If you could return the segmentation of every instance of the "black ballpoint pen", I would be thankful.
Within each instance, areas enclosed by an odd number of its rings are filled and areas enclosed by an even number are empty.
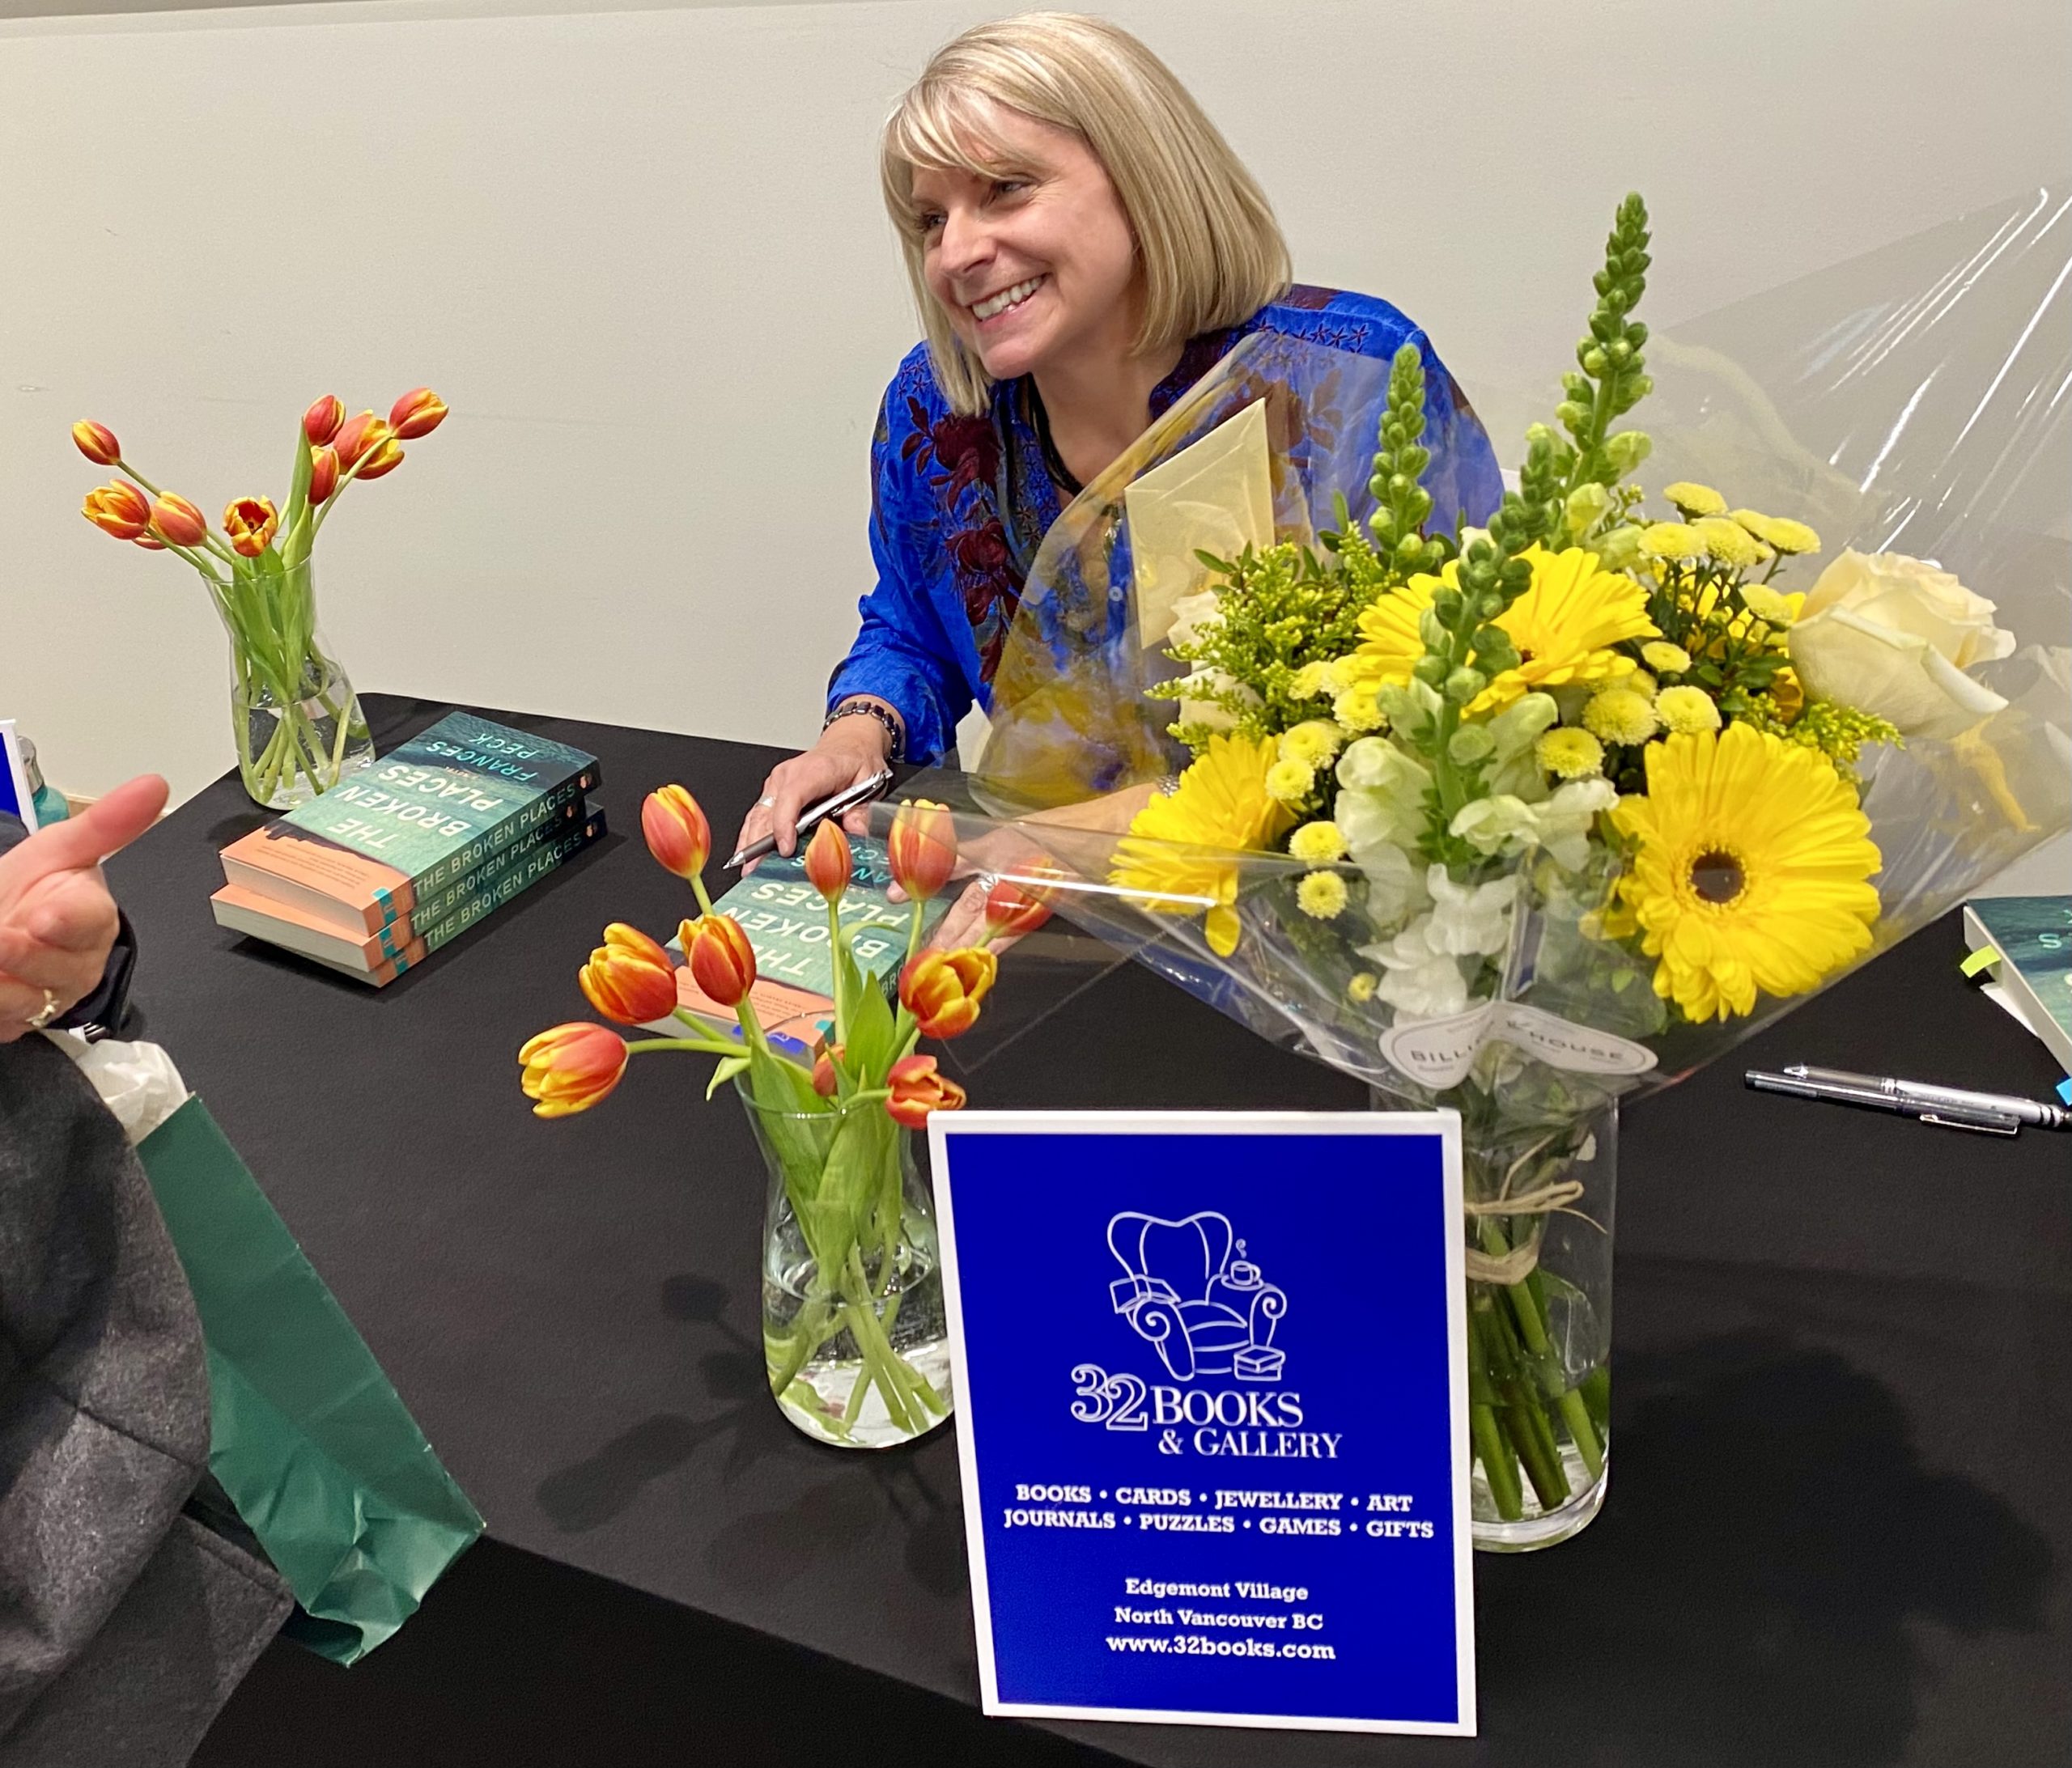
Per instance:
[[[887,768],[816,803],[801,809],[796,824],[796,833],[802,837],[816,823],[831,815],[837,815],[876,797],[894,778],[893,770]],[[724,869],[735,869],[776,850],[775,834],[768,834],[747,844],[725,861]]]

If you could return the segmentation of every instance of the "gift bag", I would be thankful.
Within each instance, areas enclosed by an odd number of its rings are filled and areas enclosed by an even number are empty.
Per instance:
[[[299,1607],[283,1630],[321,1655],[350,1664],[387,1639],[414,1613],[428,1589],[482,1530],[482,1520],[435,1454],[350,1320],[329,1293],[198,1097],[190,1097],[140,1142],[137,1150],[189,1282],[204,1330],[212,1405],[210,1469],[295,1593]]]

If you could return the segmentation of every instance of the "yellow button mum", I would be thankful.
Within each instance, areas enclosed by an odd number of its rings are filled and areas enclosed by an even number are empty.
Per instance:
[[[1300,881],[1297,888],[1297,903],[1303,913],[1318,919],[1331,919],[1344,911],[1349,894],[1344,879],[1335,872],[1322,871],[1308,873]]]
[[[1624,798],[1612,813],[1618,829],[1637,844],[1631,870],[1619,884],[1620,899],[1637,924],[1646,955],[1658,959],[1654,990],[1696,1022],[1753,1012],[1759,992],[1781,998],[1806,992],[1868,950],[1880,902],[1870,879],[1883,863],[1854,791],[1818,753],[1739,723],[1718,734],[1674,735],[1646,751],[1647,794]]]
[[[1663,496],[1687,518],[1724,515],[1729,507],[1726,498],[1714,488],[1690,481],[1677,481],[1663,487]]]
[[[1767,546],[1780,554],[1792,555],[1819,552],[1822,544],[1817,532],[1807,524],[1785,518],[1774,518],[1750,509],[1737,509],[1731,513],[1734,519]]]
[[[1144,893],[1138,905],[1161,912],[1190,915],[1206,913],[1205,935],[1212,950],[1225,956],[1235,949],[1240,928],[1234,905],[1238,876],[1236,867],[1200,850],[1267,850],[1295,819],[1266,791],[1266,775],[1276,761],[1276,742],[1233,734],[1213,736],[1199,758],[1182,773],[1173,792],[1157,795],[1132,820],[1128,836],[1117,845],[1109,881]]]
[[[1520,655],[1519,665],[1494,676],[1485,690],[1467,709],[1471,716],[1499,710],[1534,690],[1607,681],[1629,674],[1635,667],[1631,659],[1611,648],[1622,642],[1659,636],[1647,613],[1647,591],[1631,577],[1603,569],[1598,554],[1576,547],[1551,553],[1535,545],[1522,555],[1532,568],[1531,585],[1496,621]],[[1424,650],[1419,623],[1439,587],[1457,585],[1458,562],[1452,562],[1437,577],[1420,574],[1398,591],[1382,596],[1360,615],[1363,642],[1352,660],[1365,676],[1378,682],[1405,680]]]

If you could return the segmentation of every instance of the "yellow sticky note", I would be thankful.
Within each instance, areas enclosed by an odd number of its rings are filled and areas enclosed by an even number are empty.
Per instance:
[[[1198,549],[1233,559],[1247,545],[1263,548],[1274,543],[1271,466],[1263,401],[1255,401],[1168,460],[1140,475],[1124,492],[1140,634],[1145,648],[1164,642],[1174,625],[1175,604],[1202,587],[1208,573],[1197,556]]]

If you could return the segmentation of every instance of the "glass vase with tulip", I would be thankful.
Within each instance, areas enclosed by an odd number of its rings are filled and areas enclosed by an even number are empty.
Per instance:
[[[626,1040],[605,1025],[575,1021],[541,1032],[521,1048],[522,1085],[539,1117],[556,1117],[588,1109],[614,1089],[634,1054],[684,1050],[717,1056],[706,1096],[731,1083],[744,1108],[765,1165],[767,1187],[761,1280],[763,1339],[771,1394],[790,1422],[821,1442],[856,1449],[897,1446],[935,1428],[953,1410],[950,1367],[932,1199],[914,1138],[932,1112],[962,1107],[966,1093],[918,1044],[968,1032],[996,977],[995,948],[1040,925],[1049,908],[1005,880],[990,889],[980,943],[953,950],[921,950],[924,905],[946,887],[957,862],[956,833],[947,810],[923,802],[898,806],[886,841],[889,869],[911,903],[906,958],[893,994],[856,961],[840,909],[855,870],[848,840],[831,819],[817,827],[805,854],[806,876],[825,904],[834,978],[833,1010],[808,1066],[773,1042],[754,1003],[758,965],[752,939],[737,919],[715,910],[700,876],[711,850],[710,825],[691,794],[673,784],[650,795],[643,807],[643,832],[653,857],[693,888],[701,912],[679,930],[688,969],[704,998],[736,1015],[731,1032],[679,1007],[676,972],[666,948],[639,930],[614,922],[578,976],[585,998],[609,1020],[639,1028],[673,1017],[680,1034]]]
[[[368,410],[349,418],[337,397],[317,399],[301,418],[286,506],[259,494],[236,498],[226,507],[219,532],[190,500],[154,485],[124,458],[117,439],[106,426],[85,420],[73,426],[74,441],[87,459],[121,475],[87,494],[82,513],[104,532],[147,550],[171,552],[198,573],[230,640],[232,724],[240,778],[250,797],[265,807],[286,809],[319,795],[375,758],[371,736],[350,681],[316,627],[312,549],[318,533],[347,485],[386,476],[404,460],[403,442],[427,435],[445,418],[448,407],[427,388],[415,388],[396,401],[386,421]]]

